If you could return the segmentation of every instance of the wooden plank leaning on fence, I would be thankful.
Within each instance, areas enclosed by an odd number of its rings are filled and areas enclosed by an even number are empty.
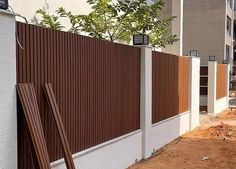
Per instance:
[[[24,116],[26,120],[27,126],[29,130],[29,133],[30,137],[36,157],[35,158],[37,161],[39,168],[40,169],[51,169],[49,157],[47,149],[46,144],[45,138],[42,125],[37,102],[36,97],[36,96],[33,84],[25,83],[23,84],[17,84],[16,87],[20,100],[21,104],[23,108]]]
[[[59,110],[56,100],[55,95],[53,91],[52,85],[49,83],[44,85],[44,90],[47,100],[49,106],[54,118],[58,131],[58,132],[62,146],[63,146],[63,151],[66,164],[67,168],[68,169],[75,169],[74,163],[72,157],[71,151],[69,145],[65,130],[63,125],[61,116]]]

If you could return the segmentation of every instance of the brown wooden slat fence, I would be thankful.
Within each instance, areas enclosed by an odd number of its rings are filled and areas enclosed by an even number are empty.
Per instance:
[[[65,129],[72,152],[72,154],[136,130],[140,128],[140,49],[133,47],[109,42],[77,35],[24,24],[22,23],[17,23],[17,32],[24,51],[18,45],[17,50],[17,83],[33,83],[35,89],[49,154],[51,162],[62,157],[62,150],[56,130],[43,91],[43,83],[51,83],[54,90]],[[34,169],[29,143],[27,136],[27,130],[22,113],[20,105],[18,108],[18,157],[19,169]]]
[[[216,99],[219,99],[223,97],[227,96],[227,78],[228,74],[227,69],[228,69],[227,66],[229,65],[225,64],[217,64],[217,80],[216,89],[217,87],[216,92]]]
[[[188,107],[189,87],[188,88],[189,80],[189,57],[180,57],[173,55],[162,53],[156,52],[152,52],[152,58],[153,64],[152,62],[153,75],[152,84],[153,94],[152,99],[153,97],[152,110],[152,123],[156,123],[179,114],[183,112],[188,111]]]

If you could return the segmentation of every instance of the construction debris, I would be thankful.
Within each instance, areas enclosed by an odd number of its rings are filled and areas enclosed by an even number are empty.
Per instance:
[[[203,158],[202,156],[202,161],[208,160],[210,158],[206,156],[204,156]]]
[[[233,129],[228,125],[224,123],[220,122],[222,124],[215,126],[213,126],[207,129],[209,133],[210,138],[220,139],[224,140],[229,139],[235,136]]]

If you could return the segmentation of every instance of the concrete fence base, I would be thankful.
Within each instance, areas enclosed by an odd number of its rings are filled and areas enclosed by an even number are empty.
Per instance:
[[[180,136],[181,135],[189,131],[190,131],[191,126],[189,125],[190,123],[190,111],[182,113],[179,115],[175,116],[171,118],[155,124],[152,127],[151,132],[152,138],[150,141],[150,146],[149,144],[151,150],[155,151],[160,148],[169,143]]]
[[[74,161],[76,168],[77,169],[123,169],[141,159],[142,159],[142,134],[141,130],[137,130],[137,131],[131,133],[113,140],[104,143],[83,151],[75,154],[73,156]],[[52,169],[66,169],[66,167],[63,159],[51,163]]]
[[[110,141],[73,155],[73,158],[77,169],[96,169],[100,168],[105,169],[124,169],[138,161],[144,158],[142,146],[143,148],[143,133],[142,129],[134,132]],[[153,152],[157,150],[190,130],[190,112],[184,112],[184,113],[155,124],[151,126],[149,133],[152,137],[150,137],[146,146],[146,152],[147,158],[151,156]],[[66,167],[63,159],[51,163],[52,169],[66,169]]]

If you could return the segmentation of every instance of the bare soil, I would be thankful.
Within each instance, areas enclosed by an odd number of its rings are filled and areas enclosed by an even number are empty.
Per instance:
[[[150,158],[146,160],[140,161],[127,169],[236,169],[236,111],[227,111],[222,113],[215,117],[212,117],[208,115],[201,115],[201,126],[190,132],[180,137],[168,145],[159,150]]]

